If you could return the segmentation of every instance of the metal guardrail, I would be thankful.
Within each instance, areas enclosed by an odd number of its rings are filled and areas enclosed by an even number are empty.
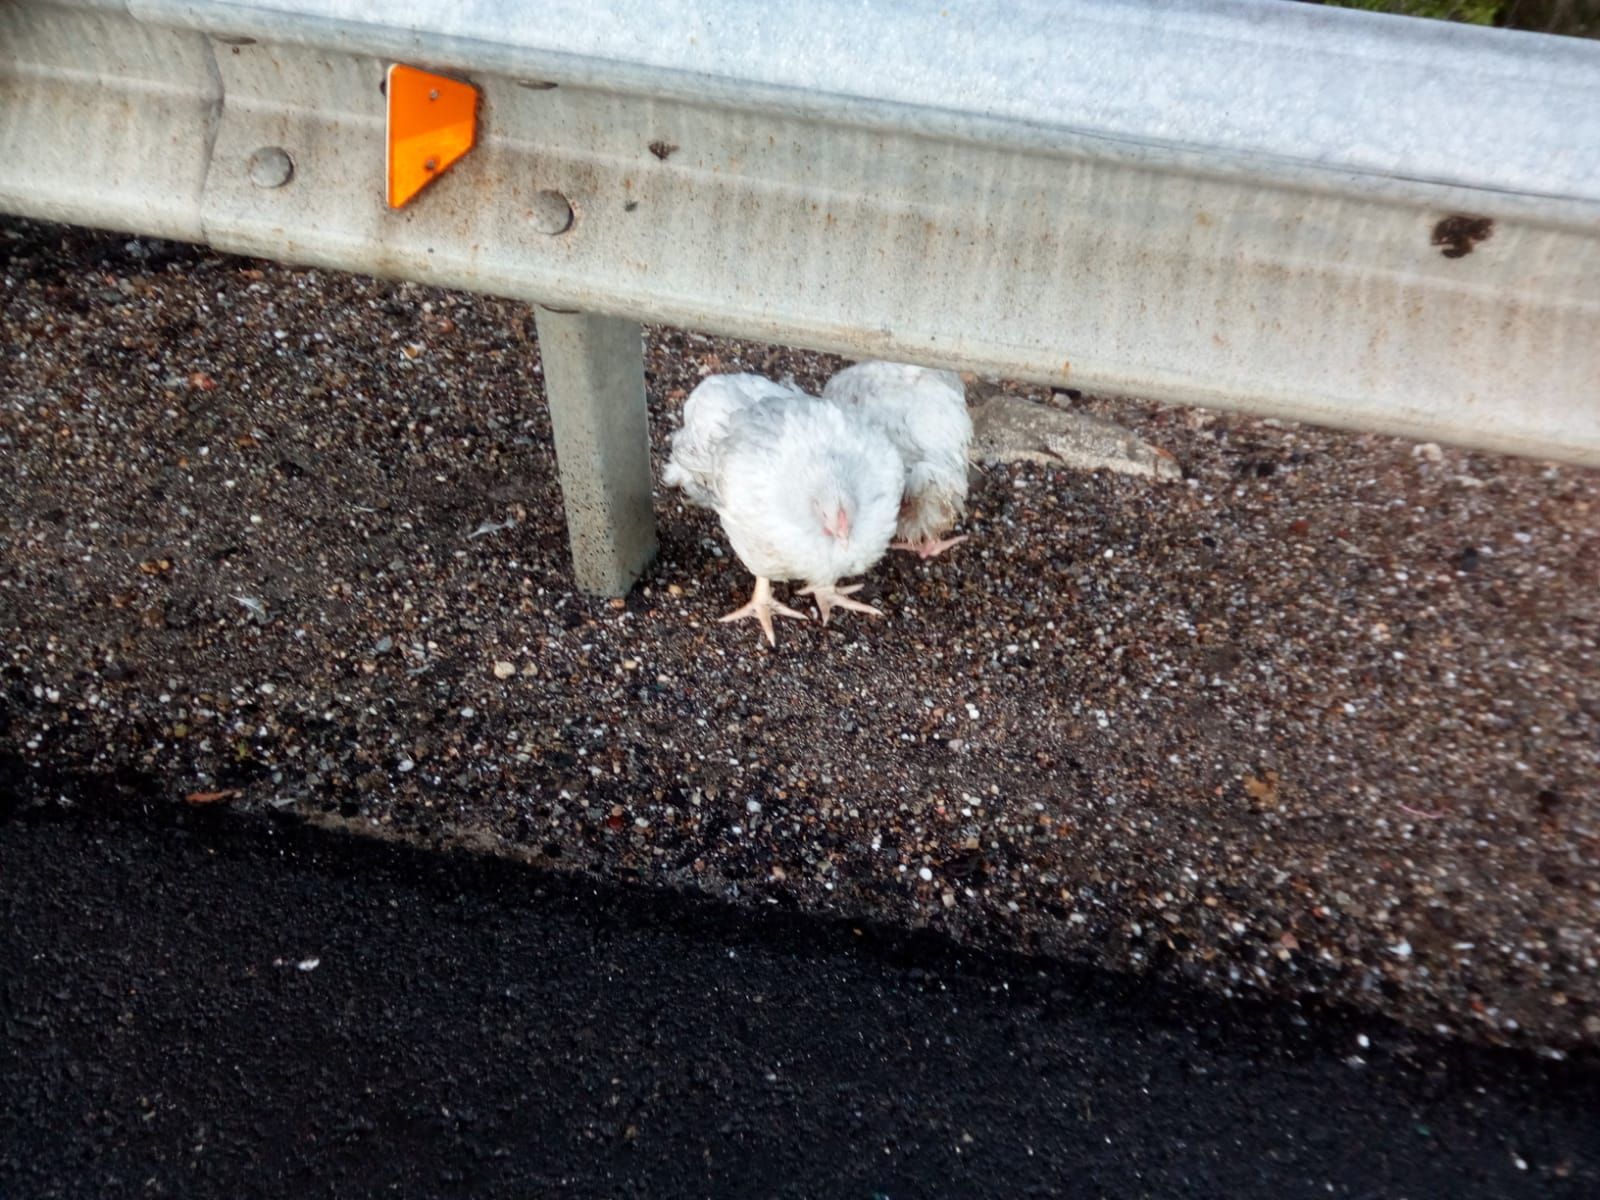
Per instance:
[[[625,588],[653,547],[641,448],[645,425],[639,372],[608,368],[645,319],[859,355],[882,356],[1600,465],[1600,44],[1258,0],[811,0],[802,7],[719,0],[583,1],[423,0],[392,8],[354,0],[78,0],[0,5],[0,210],[211,243],[220,249],[524,298],[571,314],[539,314],[580,582],[602,592]],[[482,90],[480,144],[404,210],[384,205],[384,72],[395,61],[463,75]]]

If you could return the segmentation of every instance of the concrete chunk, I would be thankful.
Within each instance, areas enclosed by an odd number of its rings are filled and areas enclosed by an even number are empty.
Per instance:
[[[973,387],[974,456],[985,466],[1027,460],[1088,471],[1102,469],[1160,480],[1174,480],[1181,477],[1180,465],[1169,452],[1141,440],[1130,431],[1102,418],[1065,410],[1019,396]]]

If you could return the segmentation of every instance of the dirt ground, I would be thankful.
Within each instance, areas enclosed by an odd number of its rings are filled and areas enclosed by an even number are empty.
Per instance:
[[[343,821],[422,844],[463,841],[595,876],[934,928],[965,944],[1057,955],[1237,993],[1316,994],[1438,1032],[1563,1052],[1600,1042],[1600,473],[1131,401],[1037,395],[1118,422],[1176,456],[1185,476],[1175,484],[1022,464],[988,470],[975,484],[965,546],[928,564],[896,554],[866,579],[887,619],[782,624],[777,649],[713,618],[743,601],[749,582],[711,518],[658,491],[661,556],[625,604],[574,594],[530,311],[512,303],[230,258],[197,248],[3,220],[0,313],[0,756],[24,803],[55,804],[113,784],[128,806],[205,802]],[[837,359],[652,329],[646,367],[658,457],[685,391],[708,371],[754,369],[818,387]]]

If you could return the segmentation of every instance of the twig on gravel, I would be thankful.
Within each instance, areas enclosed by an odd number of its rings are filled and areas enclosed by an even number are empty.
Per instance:
[[[1440,811],[1425,811],[1413,808],[1401,802],[1397,808],[1408,815],[1425,820],[1443,820],[1447,814]]]

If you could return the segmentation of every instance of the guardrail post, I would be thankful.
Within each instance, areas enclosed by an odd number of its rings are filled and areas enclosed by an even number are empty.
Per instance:
[[[558,310],[536,307],[536,327],[550,412],[576,582],[585,591],[613,597],[626,594],[655,553],[647,413],[644,393],[642,327],[635,321]]]

